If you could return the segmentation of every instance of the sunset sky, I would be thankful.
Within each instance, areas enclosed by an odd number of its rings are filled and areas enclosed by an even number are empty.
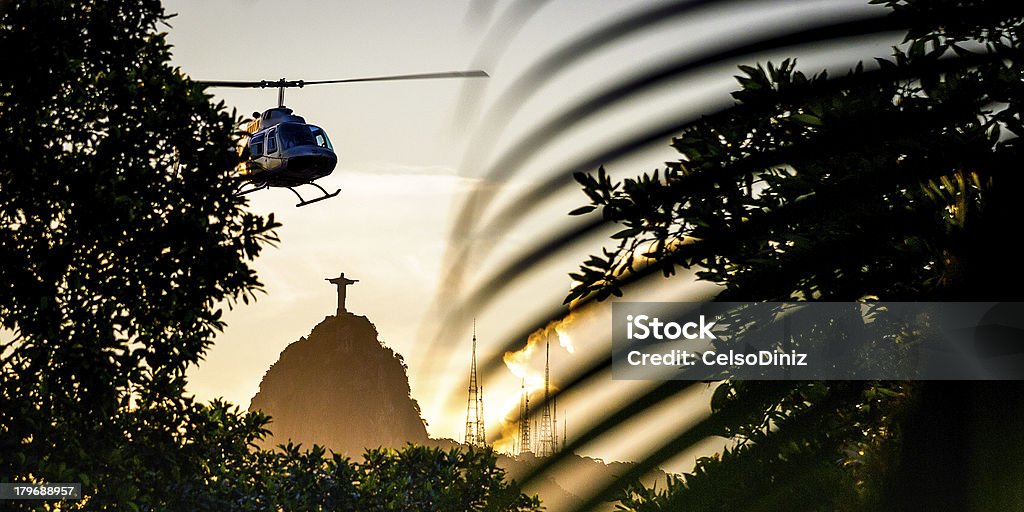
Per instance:
[[[319,182],[328,189],[342,188],[340,197],[299,209],[287,189],[264,191],[251,196],[251,209],[274,214],[281,223],[279,247],[267,249],[255,266],[268,292],[255,303],[226,313],[227,328],[200,366],[191,370],[191,389],[201,400],[223,397],[246,408],[263,375],[285,347],[305,335],[336,307],[335,288],[323,279],[343,273],[360,281],[348,289],[348,310],[369,317],[387,345],[407,356],[413,393],[424,411],[431,436],[462,438],[471,337],[468,328],[436,345],[430,343],[446,304],[434,303],[446,286],[439,277],[456,208],[481,181],[482,168],[459,168],[467,148],[480,127],[472,110],[458,109],[467,81],[437,80],[319,86],[288,90],[285,104],[328,132],[340,159],[336,171]],[[474,0],[362,1],[168,0],[165,5],[175,16],[168,31],[176,65],[196,80],[327,79],[461,70],[480,66],[491,74],[482,93],[481,113],[533,62],[571,38],[654,2],[614,0],[575,0],[545,3],[518,33],[500,39],[507,47],[501,55],[478,60],[482,41],[509,3]],[[871,9],[863,0],[773,2],[766,12],[715,10],[693,20],[671,23],[613,46],[559,74],[516,112],[492,157],[549,116],[605,84],[682,52],[693,52],[710,43],[844,12]],[[578,126],[533,158],[520,176],[495,184],[504,199],[535,182],[554,166],[593,146],[677,111],[700,112],[728,102],[736,67],[729,64],[695,81],[675,83]],[[525,321],[561,303],[571,284],[567,274],[604,243],[597,237],[523,278],[476,317],[481,360],[499,356],[498,347]],[[566,212],[586,203],[585,195],[575,190],[557,195],[508,233],[493,233],[483,242],[495,249],[487,260],[469,262],[473,283],[535,241],[569,222]],[[577,365],[608,353],[611,328],[607,308],[599,308],[566,329],[576,353],[552,346],[555,384]],[[569,435],[602,407],[625,399],[646,383],[611,382],[610,376],[603,386],[568,396],[558,404],[569,412]],[[519,378],[506,370],[484,380],[489,431],[495,433],[505,408],[518,405]],[[802,69],[815,70],[825,62],[842,62],[841,72],[861,58],[886,55],[893,40],[852,41],[839,57],[806,51],[799,54]],[[246,115],[275,105],[277,90],[210,89],[216,98]],[[607,165],[614,175],[630,175],[655,169],[675,156],[667,141],[645,153]],[[683,279],[650,287],[629,300],[702,298],[708,291]],[[623,460],[643,454],[642,439],[618,439],[592,446],[586,455]],[[659,413],[676,423],[690,421],[706,409],[706,393]],[[543,349],[529,360],[531,371],[543,371]]]

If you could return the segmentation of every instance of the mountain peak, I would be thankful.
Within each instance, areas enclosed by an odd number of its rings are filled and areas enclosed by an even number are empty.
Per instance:
[[[252,399],[249,410],[261,410],[272,417],[271,429],[274,434],[263,442],[265,448],[290,441],[308,446],[315,443],[351,457],[361,456],[365,449],[381,446],[398,448],[410,443],[423,444],[428,438],[417,401],[412,398],[403,357],[381,343],[375,326],[365,317],[344,310],[343,302],[339,302],[339,314],[327,317],[314,328],[310,334],[287,346],[262,379],[259,392]],[[346,285],[339,285],[339,297]]]

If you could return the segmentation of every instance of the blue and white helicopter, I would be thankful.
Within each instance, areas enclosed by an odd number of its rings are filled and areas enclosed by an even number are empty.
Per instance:
[[[275,81],[198,81],[197,83],[210,87],[255,88],[278,88],[278,106],[262,112],[253,112],[254,119],[248,123],[246,131],[249,135],[243,140],[240,149],[243,160],[239,167],[239,173],[243,181],[239,194],[246,194],[273,187],[284,187],[296,194],[300,201],[297,206],[304,206],[337,196],[341,190],[330,193],[314,181],[332,173],[339,161],[327,134],[322,128],[309,123],[284,105],[284,93],[286,88],[314,85],[382,81],[488,77],[487,73],[479,70],[402,75],[315,81],[287,80],[283,78]],[[312,185],[321,191],[323,195],[306,201],[295,188],[302,185]]]

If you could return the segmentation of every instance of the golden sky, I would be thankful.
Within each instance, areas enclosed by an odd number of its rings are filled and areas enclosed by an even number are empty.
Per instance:
[[[482,168],[461,165],[466,149],[480,129],[475,115],[456,116],[464,84],[454,79],[309,87],[287,91],[286,104],[329,133],[340,160],[335,173],[319,181],[327,190],[342,188],[340,197],[298,209],[293,194],[280,188],[251,195],[251,209],[274,214],[282,224],[279,247],[267,249],[255,266],[268,292],[255,303],[226,313],[227,328],[200,366],[191,370],[191,389],[200,400],[222,397],[245,407],[257,390],[262,375],[284,349],[335,310],[335,288],[323,280],[343,272],[360,282],[349,288],[348,310],[366,316],[376,325],[385,343],[407,357],[414,398],[420,402],[432,436],[462,438],[471,337],[468,328],[434,346],[430,339],[441,316],[434,301],[446,287],[440,276],[454,213],[470,191],[482,186]],[[326,79],[460,70],[479,65],[491,74],[481,95],[483,112],[532,62],[573,37],[654,1],[572,0],[546,3],[506,44],[500,59],[474,60],[491,23],[510,3],[475,0],[302,0],[285,3],[262,0],[168,0],[167,11],[178,13],[168,30],[176,65],[197,80]],[[508,118],[508,129],[489,155],[494,156],[551,114],[618,78],[664,59],[764,27],[773,28],[802,19],[826,18],[837,9],[865,9],[858,0],[780,2],[763,12],[714,11],[691,21],[669,24],[606,49],[562,72]],[[675,83],[580,125],[532,158],[516,178],[491,184],[505,201],[581,151],[680,111],[699,112],[728,101],[736,72],[732,64],[694,81]],[[567,274],[605,241],[598,237],[587,241],[521,279],[476,318],[481,360],[502,357],[497,348],[525,321],[561,303],[571,284]],[[567,212],[586,203],[585,195],[575,190],[561,193],[530,214],[515,228],[480,240],[494,251],[486,261],[469,261],[473,283],[544,235],[568,224]],[[552,347],[555,385],[577,365],[609,353],[610,315],[601,308],[567,329],[576,351]],[[613,382],[610,377],[599,386],[568,395],[558,406],[569,412],[569,435],[605,406],[622,402],[649,383]],[[520,379],[509,370],[485,379],[489,432],[495,432],[505,409],[518,407]],[[706,410],[706,392],[659,412],[661,419],[639,418],[639,430],[691,421]],[[654,170],[675,156],[667,142],[641,154],[608,165],[613,174],[628,175]],[[277,91],[219,89],[210,91],[243,114],[274,106]],[[706,296],[708,290],[681,280],[654,284],[630,300],[678,300]],[[623,461],[644,453],[641,439],[619,437],[588,448],[588,455]],[[887,53],[889,42],[870,41],[849,45],[845,61]],[[835,59],[808,52],[800,61],[805,69]],[[542,349],[526,361],[535,372],[543,371]]]

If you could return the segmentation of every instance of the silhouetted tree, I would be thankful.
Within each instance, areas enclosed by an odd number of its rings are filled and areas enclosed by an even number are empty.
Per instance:
[[[376,510],[375,499],[414,499],[419,510],[442,510],[445,503],[458,503],[467,509],[529,510],[537,503],[511,489],[489,453],[444,453],[415,448],[372,455],[378,464],[358,465],[320,450],[257,451],[254,443],[266,435],[267,416],[244,413],[224,402],[197,404],[185,392],[185,369],[199,362],[222,324],[220,307],[249,300],[260,285],[248,264],[274,236],[275,221],[246,211],[233,178],[238,120],[171,65],[169,47],[158,28],[169,19],[158,0],[66,1],[33,0],[0,3],[0,122],[5,128],[0,143],[0,412],[0,482],[81,482],[86,498],[69,506],[92,510]],[[38,508],[39,502],[4,502],[4,507]],[[388,469],[387,461],[402,461],[397,470]]]
[[[203,430],[218,408],[195,405],[183,393],[185,368],[199,361],[221,324],[220,305],[249,296],[260,284],[247,264],[272,237],[274,222],[243,210],[232,180],[236,119],[172,67],[165,37],[155,29],[167,19],[157,0],[106,2],[13,2],[0,13],[0,46],[7,57],[0,75],[0,121],[6,128],[0,147],[0,282],[0,321],[4,327],[0,391],[0,469],[6,481],[84,482],[91,507],[133,508],[134,504],[159,503],[176,493],[177,475],[201,475],[201,461],[189,458],[190,429]],[[247,418],[245,428],[256,428],[260,422]]]
[[[242,480],[252,482],[244,493],[230,488],[239,480],[240,474],[231,475],[219,489],[225,498],[219,504],[221,510],[287,510],[291,511],[348,510],[383,511],[387,510],[460,511],[486,510],[515,512],[539,510],[539,499],[524,496],[515,485],[506,481],[504,470],[496,468],[496,454],[491,450],[449,450],[409,445],[401,450],[387,449],[367,449],[363,461],[351,461],[336,454],[327,455],[322,448],[315,446],[308,450],[289,443],[277,451],[256,451],[257,463],[248,468]]]
[[[576,175],[593,204],[575,211],[581,215],[598,209],[605,220],[621,224],[616,245],[584,263],[567,301],[604,299],[653,274],[673,275],[678,267],[695,269],[697,277],[723,286],[717,300],[778,301],[801,300],[854,301],[1013,300],[1024,286],[1024,271],[1007,253],[1006,242],[1020,232],[1021,151],[1024,99],[1024,18],[1019,7],[1002,2],[907,1],[882,1],[913,27],[891,58],[836,79],[824,73],[809,76],[797,70],[794,60],[742,69],[736,107],[690,124],[672,141],[682,158],[661,171],[614,183],[601,168],[595,175]],[[740,442],[719,457],[700,460],[694,474],[670,481],[664,492],[632,487],[623,498],[622,507],[636,510],[839,509],[999,509],[1019,504],[1024,495],[1006,474],[1019,480],[1024,412],[1019,383],[772,383],[730,382],[719,387],[712,402],[713,418],[745,406],[747,413],[730,416],[708,431]],[[954,486],[947,483],[961,473],[967,475]],[[995,389],[1013,390],[997,399]],[[1002,452],[987,445],[1010,447]]]

